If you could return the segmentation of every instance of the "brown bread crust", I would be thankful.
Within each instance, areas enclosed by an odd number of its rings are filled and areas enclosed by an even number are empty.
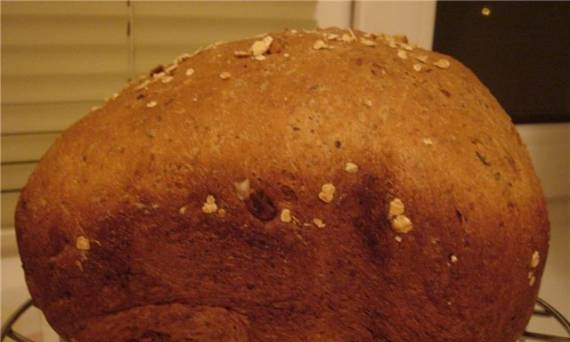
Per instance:
[[[522,332],[530,316],[548,249],[548,224],[544,198],[526,150],[507,114],[471,71],[452,58],[410,46],[398,39],[355,32],[330,29],[308,32],[273,33],[269,49],[254,52],[264,57],[242,56],[259,37],[212,46],[188,58],[182,58],[162,75],[134,83],[64,132],[44,156],[21,195],[16,214],[18,241],[29,288],[35,301],[61,336],[74,341],[495,341],[514,341]]]

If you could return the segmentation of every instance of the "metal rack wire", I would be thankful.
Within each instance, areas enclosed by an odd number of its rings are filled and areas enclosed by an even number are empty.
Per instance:
[[[545,301],[537,297],[536,307],[533,313],[533,316],[544,317],[556,320],[564,329],[566,331],[567,337],[557,336],[527,331],[523,333],[522,341],[536,341],[559,342],[570,342],[570,322],[558,311],[551,305]],[[18,320],[22,316],[33,306],[32,300],[29,299],[14,312],[2,326],[0,342],[8,341],[25,342],[35,342],[14,330],[14,325]]]
[[[18,333],[13,329],[13,326],[24,313],[33,306],[32,300],[30,298],[16,310],[6,321],[2,326],[1,333],[1,337],[0,341],[4,341],[8,337],[15,341],[20,342],[33,342],[33,341]]]
[[[558,311],[551,305],[542,299],[537,297],[536,306],[540,307],[534,310],[533,315],[541,317],[552,318],[556,320],[564,329],[566,331],[567,337],[564,337],[526,331],[523,336],[524,340],[545,341],[565,342],[570,341],[570,322]]]

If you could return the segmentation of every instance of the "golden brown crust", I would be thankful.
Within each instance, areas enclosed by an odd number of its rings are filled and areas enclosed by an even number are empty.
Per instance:
[[[41,161],[21,195],[16,217],[19,246],[30,290],[35,301],[62,337],[84,341],[357,341],[515,341],[529,319],[547,254],[548,226],[544,198],[527,153],[511,121],[491,94],[468,69],[450,57],[416,48],[389,37],[348,31],[330,29],[311,32],[273,33],[271,42],[260,37],[213,46],[166,68],[165,73],[133,84],[63,133]],[[255,56],[248,50],[256,40]]]

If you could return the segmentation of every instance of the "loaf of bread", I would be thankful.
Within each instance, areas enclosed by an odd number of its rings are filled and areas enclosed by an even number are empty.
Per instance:
[[[522,334],[531,314],[547,255],[549,227],[544,197],[526,150],[512,122],[496,100],[471,71],[453,58],[412,46],[403,38],[337,29],[273,33],[233,42],[215,44],[194,54],[181,56],[172,64],[155,68],[150,76],[133,83],[64,132],[44,156],[22,192],[16,214],[18,242],[29,289],[36,304],[63,338],[78,342],[191,341],[387,341],[512,342]]]

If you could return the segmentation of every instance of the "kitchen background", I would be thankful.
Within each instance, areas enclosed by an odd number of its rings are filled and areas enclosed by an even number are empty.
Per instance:
[[[254,2],[128,2],[3,2],[1,6],[2,51],[1,184],[1,255],[1,317],[3,322],[12,311],[28,297],[18,256],[14,232],[13,213],[18,194],[37,161],[59,133],[120,88],[130,79],[146,73],[153,67],[216,41],[233,39],[286,28],[307,28],[332,26],[353,27],[367,31],[406,34],[411,41],[425,48],[437,47],[464,53],[462,46],[477,41],[467,36],[483,38],[504,29],[521,31],[518,44],[545,48],[524,31],[537,26],[515,27],[504,19],[511,14],[496,3],[472,2],[469,7],[444,8],[435,1],[410,2],[338,1]],[[549,52],[538,67],[564,75],[548,103],[561,104],[562,111],[555,113],[539,106],[531,114],[515,117],[519,123],[517,127],[530,152],[547,197],[552,228],[551,247],[539,296],[556,306],[565,316],[570,317],[570,122],[568,72],[568,27],[551,37],[551,43],[560,43],[559,53]],[[49,328],[38,311],[25,315],[17,327],[36,341],[57,341],[57,337]],[[493,74],[485,68],[485,56],[510,52],[497,50],[502,44],[493,44],[493,50],[477,49],[480,58],[464,61],[482,75]],[[529,104],[544,102],[544,85],[531,80],[522,72],[510,84],[524,84],[536,91],[534,101],[522,101]],[[528,330],[564,335],[564,331],[549,319],[533,319]],[[482,77],[496,94],[504,94],[504,88],[490,77],[489,81]],[[471,30],[458,31],[456,15],[463,15]],[[568,5],[561,5],[562,12],[568,17]],[[519,63],[526,63],[523,55],[517,58]],[[561,61],[566,65],[552,65],[552,61]]]

